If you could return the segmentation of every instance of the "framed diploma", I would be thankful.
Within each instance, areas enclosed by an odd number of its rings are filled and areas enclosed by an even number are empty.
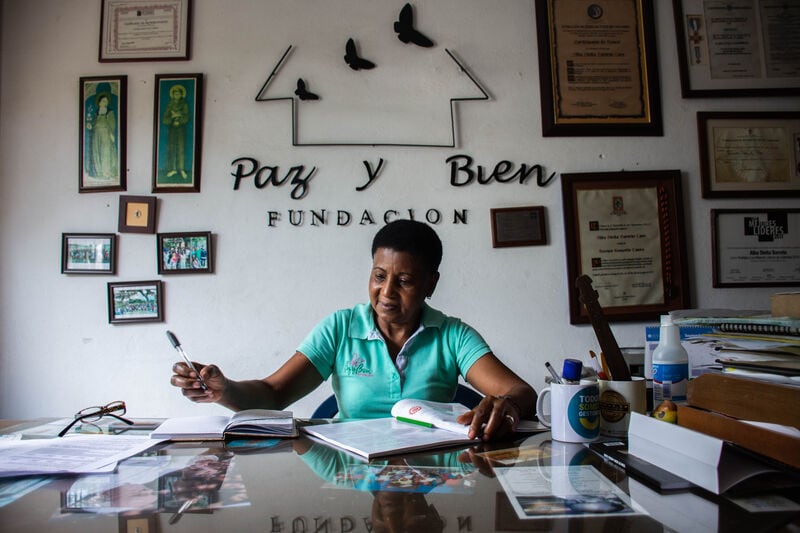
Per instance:
[[[192,0],[101,0],[101,20],[99,54],[99,62],[107,62],[174,60],[189,60]]]
[[[711,209],[713,287],[769,287],[800,286],[800,209]]]
[[[683,97],[770,96],[800,95],[800,55],[791,52],[796,49],[795,37],[797,21],[800,17],[800,3],[780,0],[673,0],[682,93]]]
[[[543,136],[621,136],[662,135],[662,123],[652,0],[536,0],[542,119]]]
[[[547,244],[544,206],[530,206],[528,207],[494,208],[490,210],[491,217],[492,237],[493,248],[542,245]]]
[[[707,198],[734,197],[775,197],[800,196],[800,112],[698,112],[697,116],[702,187],[702,197]]]
[[[589,318],[574,282],[582,275],[588,275],[593,281],[593,288],[598,292],[598,302],[609,322],[657,320],[660,315],[671,310],[689,308],[688,271],[685,245],[680,171],[676,170],[561,174],[569,287],[570,323],[589,323]]]

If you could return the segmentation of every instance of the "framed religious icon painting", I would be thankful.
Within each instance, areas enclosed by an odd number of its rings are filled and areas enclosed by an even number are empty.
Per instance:
[[[776,0],[755,1],[743,0],[673,0],[673,10],[675,23],[682,94],[683,98],[696,97],[783,96],[800,95],[800,61],[794,51],[797,22],[800,18],[800,2]]]
[[[109,323],[115,324],[143,322],[162,322],[164,318],[163,313],[163,300],[162,283],[159,279],[152,281],[143,281],[112,283],[108,283],[108,305]]]
[[[659,136],[663,133],[653,8],[653,0],[622,0],[599,2],[595,0],[535,0],[539,58],[539,70],[543,136]]]
[[[156,75],[155,80],[153,155],[153,192],[200,192],[200,178],[203,78],[203,74],[179,74],[177,75]]]
[[[689,308],[688,271],[685,244],[680,171],[676,170],[561,174],[569,289],[570,322],[576,324],[590,321],[575,283],[580,276],[589,276],[597,293],[597,300],[609,322],[654,320],[671,310]]]
[[[184,60],[189,60],[192,0],[101,0],[100,42],[99,47],[99,62],[106,62]]]
[[[740,197],[777,197],[800,196],[800,111],[786,112],[697,112],[697,118],[702,186],[702,197],[707,198]]]
[[[79,87],[79,184],[78,189],[80,193],[95,192],[122,191],[126,190],[127,76],[81,77]]]
[[[120,197],[119,208],[118,231],[121,233],[125,232],[130,233],[155,233],[156,221],[156,212],[157,198],[152,196],[130,196],[124,195]]]

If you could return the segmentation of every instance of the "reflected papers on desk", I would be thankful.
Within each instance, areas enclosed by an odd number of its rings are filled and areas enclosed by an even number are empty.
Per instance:
[[[367,491],[384,491],[393,492],[426,493],[471,494],[474,490],[476,471],[466,471],[462,468],[438,466],[391,465],[369,464],[352,464],[344,470],[337,472],[333,481],[323,486],[327,488],[346,488]]]
[[[84,513],[115,514],[128,511],[173,513],[170,523],[177,522],[184,513],[210,513],[216,508],[250,505],[242,478],[235,468],[232,454],[220,448],[209,448],[199,454],[181,455],[172,450],[171,455],[145,454],[121,462],[115,474],[82,476],[75,480],[66,492],[62,492],[62,513]]]
[[[560,517],[623,515],[641,514],[634,509],[628,496],[592,466],[580,466],[502,467],[493,469],[519,519],[540,519]]]
[[[146,450],[161,442],[145,436],[78,435],[62,438],[22,441],[0,441],[0,477],[49,474],[104,473],[113,472],[118,462]]]

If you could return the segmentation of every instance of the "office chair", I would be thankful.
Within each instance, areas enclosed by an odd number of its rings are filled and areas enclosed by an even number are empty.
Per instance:
[[[483,397],[480,393],[462,384],[458,384],[454,401],[462,404],[471,409],[477,406]],[[335,396],[331,395],[322,402],[315,410],[312,415],[312,418],[333,418],[338,412],[338,405]]]

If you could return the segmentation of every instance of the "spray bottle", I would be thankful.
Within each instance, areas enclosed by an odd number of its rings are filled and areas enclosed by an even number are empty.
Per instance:
[[[689,377],[688,364],[688,354],[681,344],[679,327],[673,321],[671,315],[662,315],[658,345],[653,352],[652,358],[653,364],[653,390],[654,400],[653,405],[658,405],[662,400],[686,401],[687,387]]]

